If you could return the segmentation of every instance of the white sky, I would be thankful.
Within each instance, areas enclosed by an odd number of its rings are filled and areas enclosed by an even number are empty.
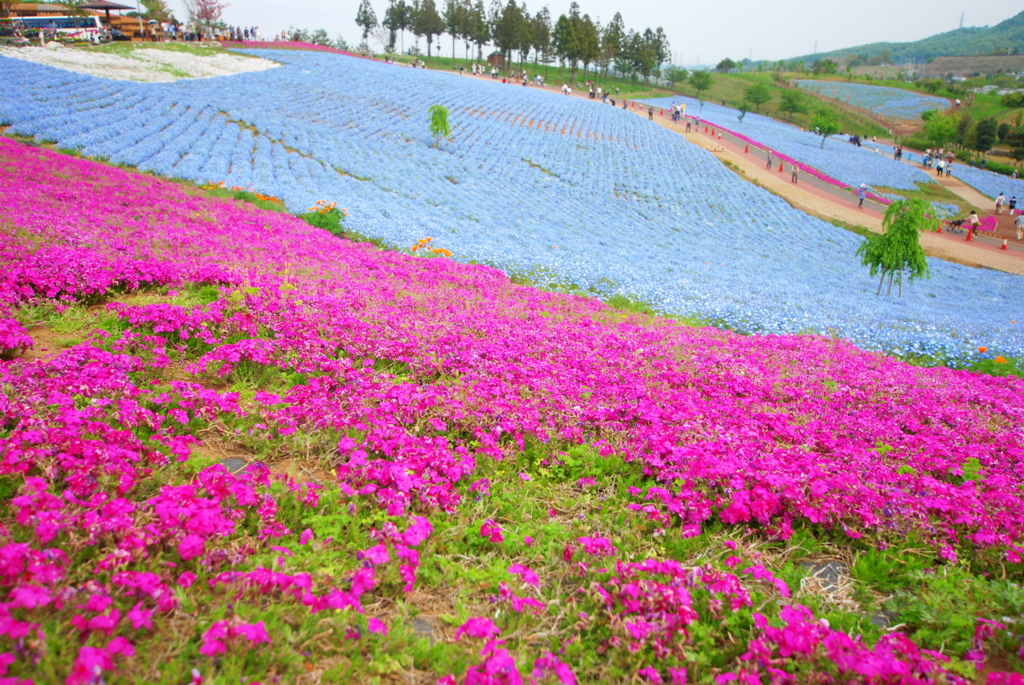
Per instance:
[[[577,0],[582,11],[605,23],[619,10],[628,29],[663,27],[669,39],[674,63],[689,65],[696,63],[713,64],[725,57],[776,60],[811,53],[816,48],[822,52],[869,43],[913,41],[956,28],[964,11],[964,26],[992,26],[1022,10],[1018,0],[959,0],[864,0],[854,3],[822,2],[818,0],[718,0],[708,3],[681,0],[624,2],[609,0]],[[340,33],[352,47],[361,41],[361,33],[354,20],[360,0],[233,0],[223,19],[233,25],[259,26],[264,36],[284,30],[290,25],[308,29],[325,28],[333,39]],[[533,14],[547,4],[554,19],[567,12],[571,0],[528,0],[527,9]],[[167,0],[180,20],[187,18],[182,0]],[[371,0],[379,21],[383,18],[388,0]],[[451,56],[451,37],[443,36],[440,41],[441,54]],[[412,45],[413,37],[406,33],[406,46]],[[436,0],[440,12],[445,0]],[[458,44],[457,55],[464,49]]]

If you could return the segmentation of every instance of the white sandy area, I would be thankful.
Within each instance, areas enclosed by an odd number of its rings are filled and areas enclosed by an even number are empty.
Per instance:
[[[247,57],[223,53],[207,56],[200,56],[190,53],[167,50],[139,48],[132,51],[132,58],[62,46],[56,47],[0,47],[0,56],[16,58],[67,70],[115,80],[154,82],[169,82],[186,78],[179,74],[169,73],[166,69],[171,68],[188,74],[188,78],[205,78],[265,70],[278,66],[275,62],[260,58]]]

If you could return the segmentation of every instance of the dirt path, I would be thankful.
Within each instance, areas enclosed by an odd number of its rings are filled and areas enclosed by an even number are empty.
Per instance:
[[[994,201],[963,182],[955,177],[948,177],[934,178],[938,183],[963,199],[980,212],[984,209],[986,214],[991,213],[987,210],[994,207]],[[954,166],[953,173],[955,173],[956,167]]]

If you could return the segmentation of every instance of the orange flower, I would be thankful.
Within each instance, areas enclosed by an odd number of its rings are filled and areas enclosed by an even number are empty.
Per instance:
[[[983,353],[987,351],[988,348],[983,346],[979,346],[978,349],[979,353]]]
[[[994,361],[997,363],[1007,363],[1007,361],[1004,357],[1000,356],[997,356]]]

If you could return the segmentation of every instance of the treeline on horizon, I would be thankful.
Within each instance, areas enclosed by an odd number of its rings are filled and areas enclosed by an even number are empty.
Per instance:
[[[595,21],[573,1],[568,13],[553,19],[547,5],[532,15],[524,2],[492,0],[489,10],[481,0],[446,0],[441,8],[434,0],[390,0],[380,22],[369,0],[362,0],[355,19],[362,32],[363,45],[356,49],[369,50],[366,40],[372,35],[384,45],[386,52],[404,51],[405,31],[410,33],[417,39],[426,38],[428,59],[432,58],[433,46],[444,34],[452,39],[452,55],[456,55],[456,43],[462,41],[467,60],[472,48],[476,47],[476,60],[485,62],[485,48],[490,45],[503,57],[505,66],[532,62],[548,65],[556,62],[574,73],[582,65],[584,71],[598,70],[607,75],[611,68],[619,75],[644,79],[645,85],[651,76],[658,77],[669,56],[669,40],[661,27],[639,31],[626,28],[622,15],[617,12],[607,25]],[[289,28],[288,35],[294,40],[300,40],[349,49],[342,37],[332,43],[323,29],[310,32]]]

